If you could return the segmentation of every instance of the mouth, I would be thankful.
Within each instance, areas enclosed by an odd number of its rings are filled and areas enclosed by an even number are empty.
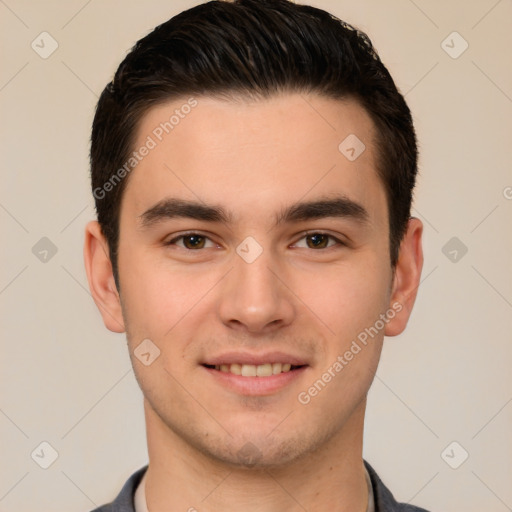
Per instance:
[[[238,395],[251,396],[266,396],[273,395],[282,390],[290,389],[291,385],[301,377],[310,367],[303,359],[297,358],[289,354],[275,352],[265,354],[231,353],[222,355],[203,362],[201,366],[205,369],[211,380],[212,385],[219,385]]]
[[[210,365],[206,364],[202,365],[209,369],[244,377],[268,377],[297,370],[307,365],[294,365],[290,363],[266,363],[256,365],[252,364],[234,363],[232,364],[228,364]]]

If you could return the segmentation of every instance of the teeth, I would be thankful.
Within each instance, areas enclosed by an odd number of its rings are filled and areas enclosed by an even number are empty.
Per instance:
[[[272,364],[264,364],[256,367],[256,375],[259,377],[264,377],[271,376],[273,373],[273,368]]]
[[[281,373],[283,364],[279,363],[275,363],[273,364],[272,365],[272,374],[277,374]]]
[[[253,377],[257,376],[257,369],[258,367],[254,365],[249,365],[243,364],[241,370],[241,375],[244,377]]]
[[[241,375],[242,373],[242,369],[241,365],[237,364],[232,364],[230,367],[230,372],[236,375]],[[225,365],[228,366],[229,369],[229,365]]]
[[[266,377],[291,371],[291,364],[287,363],[284,364],[280,363],[267,363],[260,365],[238,364],[233,364],[229,365],[225,364],[215,366],[215,369],[222,372],[229,373],[246,377]]]

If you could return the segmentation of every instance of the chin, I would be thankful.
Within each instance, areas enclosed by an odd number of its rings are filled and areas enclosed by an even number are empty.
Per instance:
[[[193,446],[214,463],[232,467],[234,469],[263,470],[284,468],[299,462],[303,459],[309,457],[323,445],[328,439],[332,437],[332,433],[323,432],[318,429],[313,433],[291,428],[292,437],[284,432],[276,435],[268,435],[269,429],[265,429],[265,432],[247,432],[243,435],[232,437],[227,434],[214,436],[210,433],[207,437],[199,437],[184,439],[188,444]],[[189,430],[188,435],[192,434]]]

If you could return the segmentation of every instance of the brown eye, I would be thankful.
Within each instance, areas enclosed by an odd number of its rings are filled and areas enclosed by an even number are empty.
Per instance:
[[[326,248],[330,237],[328,235],[317,233],[319,234],[315,234],[306,236],[306,238],[308,241],[308,247],[311,248]]]
[[[326,233],[318,232],[311,232],[304,235],[294,246],[297,247],[311,249],[329,249],[335,246],[344,246],[345,244],[341,241],[335,237]]]
[[[175,245],[184,249],[189,250],[197,250],[216,246],[208,239],[210,238],[204,236],[197,233],[192,233],[188,234],[181,235],[173,239],[166,243],[166,245]]]
[[[188,249],[192,249],[203,248],[205,243],[205,238],[199,235],[188,235],[183,237],[183,242],[184,246]]]

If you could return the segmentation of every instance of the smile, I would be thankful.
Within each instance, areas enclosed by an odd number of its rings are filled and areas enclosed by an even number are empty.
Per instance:
[[[271,363],[249,364],[241,363],[219,364],[203,364],[202,366],[208,373],[213,382],[239,395],[252,396],[269,396],[285,389],[302,376],[309,368],[308,364],[294,365],[280,362],[278,363]]]
[[[235,364],[206,365],[208,367],[225,373],[229,373],[244,377],[268,377],[292,371],[300,367],[301,366],[295,366],[290,363],[268,363],[256,365],[248,364],[243,364],[233,363]]]

